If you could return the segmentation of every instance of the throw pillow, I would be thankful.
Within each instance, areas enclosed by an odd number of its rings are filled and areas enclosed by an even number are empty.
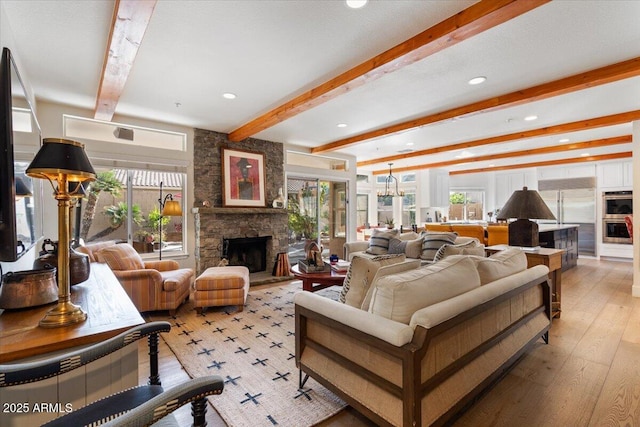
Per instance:
[[[439,249],[434,257],[434,262],[437,262],[449,256],[454,255],[472,255],[485,257],[484,244],[479,244],[475,239],[466,243],[458,244],[450,245],[452,244],[445,244]]]
[[[407,241],[403,241],[397,238],[391,238],[389,241],[388,253],[391,254],[404,254],[406,250],[407,245]]]
[[[372,258],[368,258],[360,256],[354,256],[347,272],[339,299],[340,302],[359,308],[361,305],[370,284],[376,272],[381,266],[393,264],[401,262],[405,260],[404,254],[387,254]]]
[[[107,263],[111,269],[116,271],[125,270],[131,270],[144,269],[144,263],[136,250],[128,244],[124,243],[122,244],[118,244],[104,248],[96,252],[95,255],[98,262]]]
[[[397,230],[387,230],[373,229],[371,237],[369,241],[369,247],[366,251],[367,253],[375,255],[382,255],[388,253],[389,243],[390,239],[398,237],[399,231]]]
[[[482,285],[492,282],[527,269],[527,258],[525,252],[518,248],[509,248],[496,253],[487,258],[476,258],[475,261]]]
[[[422,250],[420,258],[424,260],[433,261],[436,254],[442,245],[447,244],[454,244],[457,236],[457,234],[453,232],[423,232],[422,238],[423,236]]]
[[[421,257],[423,241],[422,237],[414,240],[410,240],[406,242],[405,253],[406,257],[409,258],[419,259]]]
[[[409,324],[413,313],[420,309],[457,296],[480,286],[480,278],[473,261],[467,257],[451,257],[436,264],[400,273],[382,277],[378,280],[372,294],[369,312],[399,322]]]

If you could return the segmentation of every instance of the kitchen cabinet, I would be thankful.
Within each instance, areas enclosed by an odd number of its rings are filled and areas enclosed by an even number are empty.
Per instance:
[[[495,178],[496,196],[495,201],[497,209],[502,207],[516,190],[522,190],[525,186],[531,189],[537,189],[537,183],[535,171],[523,171],[521,172],[497,173]]]
[[[585,164],[587,165],[563,166],[556,166],[542,167],[538,168],[537,175],[537,180],[557,179],[583,177],[591,177],[596,176],[596,169],[594,164]]]
[[[448,207],[449,203],[449,174],[447,170],[441,169],[420,170],[417,177],[420,183],[420,199],[418,202],[420,207],[424,208],[433,207]]]
[[[633,186],[633,169],[632,160],[627,161],[603,163],[599,167],[598,181],[601,188],[613,188],[617,189],[626,188],[631,189]]]
[[[578,226],[557,226],[541,227],[539,234],[539,243],[541,247],[559,249],[563,250],[562,257],[562,270],[563,272],[577,265],[578,253]]]

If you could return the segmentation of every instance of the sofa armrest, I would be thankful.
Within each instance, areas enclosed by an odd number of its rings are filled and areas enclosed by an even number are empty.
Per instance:
[[[349,255],[354,252],[363,252],[367,250],[369,246],[369,242],[365,241],[356,241],[352,242],[348,242],[344,243],[343,247],[344,251],[343,259],[349,260]]]
[[[156,270],[138,269],[140,270],[113,270],[114,274],[121,282],[123,281],[130,284],[151,285],[155,286],[161,289],[163,281],[162,275]]]
[[[302,307],[367,334],[385,341],[395,346],[400,347],[411,342],[414,334],[414,330],[411,326],[390,320],[312,293],[303,291],[295,294],[294,299],[295,304]]]

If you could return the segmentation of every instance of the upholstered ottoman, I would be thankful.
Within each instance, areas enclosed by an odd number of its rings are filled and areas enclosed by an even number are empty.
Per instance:
[[[242,311],[243,309],[250,285],[249,272],[248,268],[243,266],[226,266],[224,267],[211,267],[205,270],[201,275],[196,278],[194,285],[195,290],[194,295],[194,301],[196,310],[200,313],[207,307],[215,306],[238,305],[238,311]]]

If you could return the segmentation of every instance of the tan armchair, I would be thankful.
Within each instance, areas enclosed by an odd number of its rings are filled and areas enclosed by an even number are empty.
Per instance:
[[[108,246],[94,252],[97,261],[108,264],[133,302],[137,309],[141,312],[160,310],[168,310],[171,315],[175,314],[176,309],[189,297],[190,288],[194,278],[194,271],[189,268],[180,268],[178,262],[171,260],[165,260],[144,262],[135,249],[127,243]]]

